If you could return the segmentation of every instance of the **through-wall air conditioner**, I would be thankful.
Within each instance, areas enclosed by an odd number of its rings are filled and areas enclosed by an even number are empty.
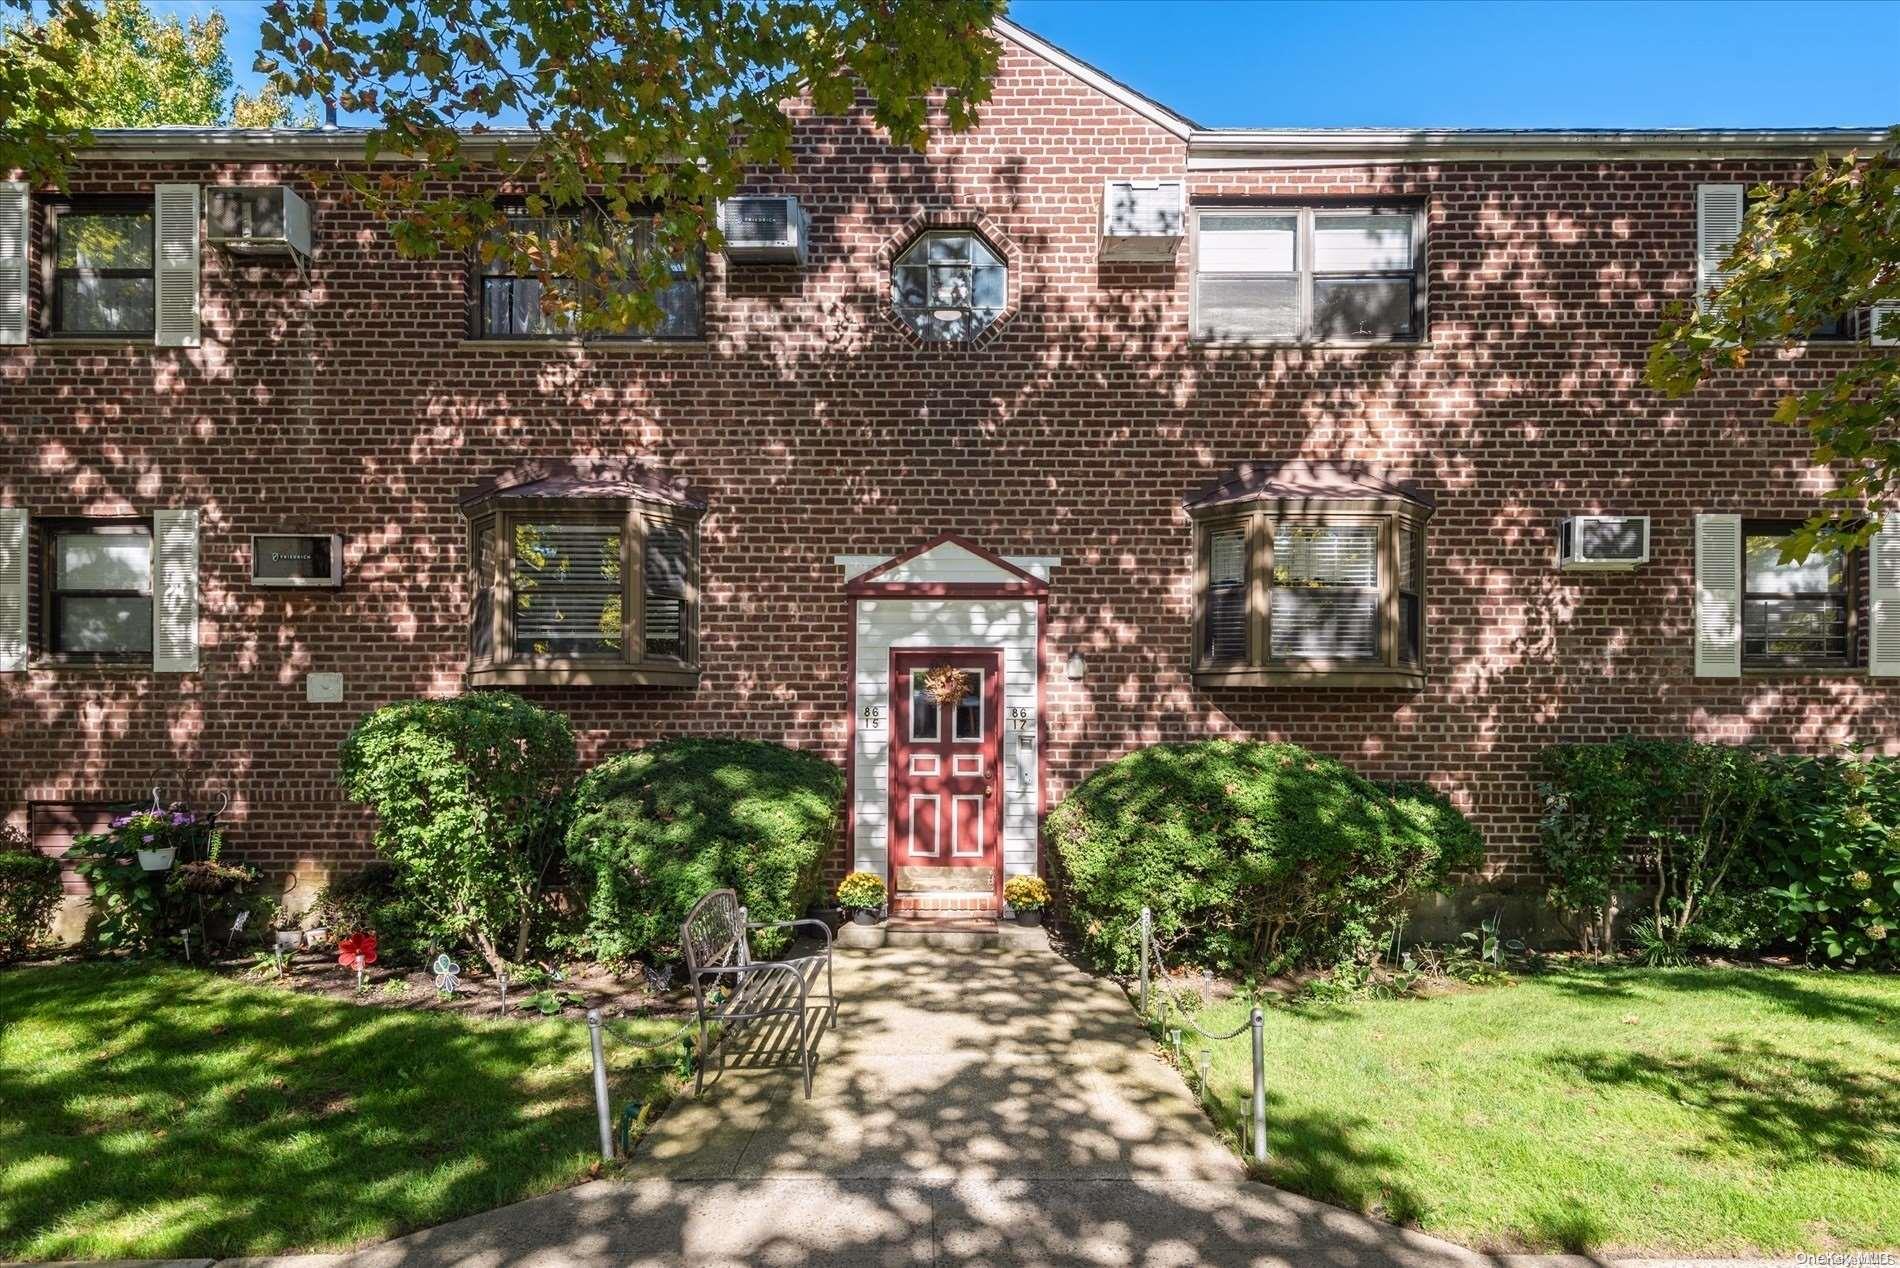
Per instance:
[[[724,200],[719,207],[719,228],[724,241],[723,255],[733,263],[763,263],[804,265],[807,261],[808,217],[796,196],[745,196]]]
[[[1165,262],[1172,259],[1185,231],[1184,182],[1168,180],[1109,180],[1105,183],[1100,260],[1111,262]]]
[[[308,205],[296,192],[285,186],[212,187],[205,188],[207,240],[235,254],[254,256],[277,256],[307,259],[311,252],[311,223]]]
[[[1645,516],[1586,515],[1567,518],[1561,522],[1558,553],[1558,568],[1567,571],[1607,571],[1630,570],[1650,560],[1650,518]]]

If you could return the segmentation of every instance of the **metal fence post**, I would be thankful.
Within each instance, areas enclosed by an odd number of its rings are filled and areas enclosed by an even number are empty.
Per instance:
[[[1252,1152],[1255,1163],[1264,1165],[1267,1160],[1264,1031],[1264,1011],[1257,1005],[1251,1015],[1253,1078],[1251,1113],[1252,1125]]]
[[[1140,913],[1139,1011],[1144,1020],[1148,1017],[1151,934],[1152,915],[1149,907],[1143,906]]]
[[[614,1156],[614,1146],[602,1034],[602,1019],[598,1009],[590,1009],[586,1015],[590,1036],[593,1080],[597,1111],[600,1150],[603,1161],[612,1163]]]

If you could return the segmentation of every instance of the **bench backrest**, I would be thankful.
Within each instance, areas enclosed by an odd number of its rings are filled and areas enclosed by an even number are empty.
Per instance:
[[[710,892],[699,900],[689,912],[682,925],[681,940],[689,975],[697,992],[699,971],[749,962],[744,909],[739,905],[734,890],[722,889]]]

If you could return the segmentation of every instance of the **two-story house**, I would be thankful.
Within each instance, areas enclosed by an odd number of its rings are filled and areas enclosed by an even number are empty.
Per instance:
[[[0,814],[54,850],[113,803],[149,793],[229,794],[232,849],[293,877],[292,903],[367,850],[368,822],[337,790],[336,746],[363,711],[401,697],[503,685],[571,714],[590,757],[683,732],[766,738],[825,753],[847,771],[850,819],[833,866],[887,873],[900,911],[991,909],[1005,874],[1047,866],[1037,827],[1046,808],[1103,761],[1150,742],[1222,735],[1282,738],[1449,791],[1487,833],[1496,877],[1534,870],[1533,755],[1550,742],[1644,731],[1822,749],[1841,741],[1900,746],[1900,526],[1865,557],[1780,565],[1774,543],[1829,487],[1799,432],[1767,421],[1779,393],[1822,381],[1865,350],[1864,313],[1676,402],[1645,388],[1641,371],[1663,309],[1713,281],[1752,183],[1797,179],[1815,153],[1878,144],[1878,132],[1208,131],[1007,23],[999,79],[979,126],[920,155],[888,146],[864,117],[802,119],[795,170],[765,173],[726,210],[728,250],[680,277],[659,328],[580,339],[548,326],[535,282],[464,261],[400,259],[385,226],[314,172],[362,165],[362,137],[347,131],[102,131],[60,191],[5,184],[0,208]],[[944,663],[973,671],[964,702],[938,708],[920,678]]]

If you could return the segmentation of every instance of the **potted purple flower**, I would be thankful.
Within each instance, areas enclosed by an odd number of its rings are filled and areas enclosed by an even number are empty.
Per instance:
[[[175,806],[171,809],[152,808],[121,816],[110,821],[111,835],[115,845],[137,855],[140,867],[147,872],[167,871],[174,866],[180,844],[190,840],[197,827],[197,815]]]

